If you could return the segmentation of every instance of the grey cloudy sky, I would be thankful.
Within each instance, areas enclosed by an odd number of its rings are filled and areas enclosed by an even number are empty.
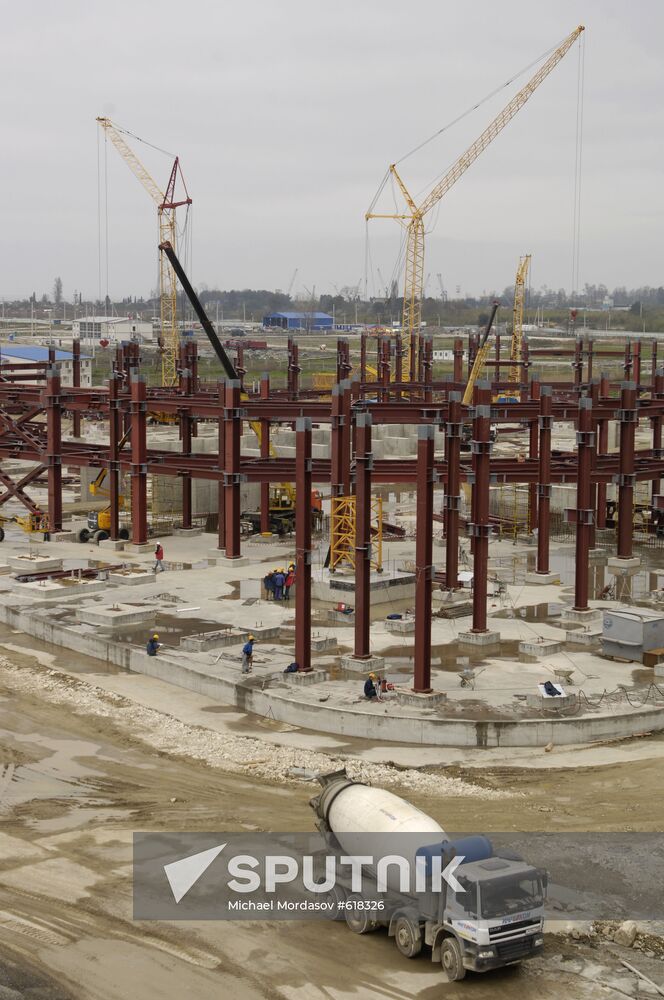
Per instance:
[[[554,5],[515,0],[451,3],[440,0],[245,0],[191,0],[187,3],[139,0],[36,0],[3,6],[2,93],[4,199],[1,232],[0,298],[50,291],[55,276],[61,274],[67,299],[76,287],[88,299],[98,294],[97,115],[105,114],[136,134],[180,155],[193,203],[193,280],[214,287],[287,287],[295,266],[300,269],[295,289],[354,285],[365,273],[365,211],[388,165],[566,36],[579,23],[586,23],[585,90],[580,281],[662,285],[663,99],[661,47],[664,34],[664,5],[658,0],[559,0]],[[578,56],[574,47],[510,125],[441,203],[427,246],[427,268],[436,292],[438,271],[452,293],[500,289],[512,281],[519,254],[533,253],[532,284],[570,287]],[[112,296],[147,294],[156,284],[156,212],[146,194],[110,145],[107,152],[109,216],[109,291]],[[513,86],[403,165],[404,180],[417,193],[448,166],[518,88]],[[401,238],[395,222],[375,221],[370,228],[371,258],[389,280]],[[171,168],[168,158],[136,143],[136,150],[162,186]]]

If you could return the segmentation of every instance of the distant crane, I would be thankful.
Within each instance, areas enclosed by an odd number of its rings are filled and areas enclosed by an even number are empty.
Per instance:
[[[193,203],[187,191],[177,156],[164,193],[119,133],[123,131],[106,117],[96,117],[98,123],[157,206],[160,244],[167,242],[176,248],[176,208]],[[159,254],[160,327],[162,351],[162,384],[166,386],[174,385],[177,380],[177,361],[179,345],[179,333],[177,323],[177,286],[175,272],[165,255]],[[178,174],[184,188],[185,198],[175,201],[175,190]]]
[[[299,268],[296,267],[291,278],[287,291],[286,296],[290,297],[298,272]]]
[[[444,284],[441,272],[437,273],[437,277],[440,289],[441,300],[443,303],[447,302],[448,297],[444,285]]]
[[[381,288],[383,291],[385,299],[389,298],[389,288],[386,284],[382,275],[380,268],[377,268],[377,272],[380,283]]]
[[[407,229],[402,329],[408,340],[406,372],[404,378],[415,380],[421,322],[421,311],[423,294],[425,217],[437,204],[520,110],[543,81],[562,59],[584,30],[584,26],[579,25],[556,49],[531,79],[515,96],[459,158],[418,206],[413,199],[396,169],[396,164],[390,164],[389,171],[397,184],[406,203],[406,210],[400,213],[375,213],[370,210],[365,214],[365,219],[380,218],[394,219]]]
[[[531,260],[531,254],[521,256],[516,276],[513,311],[513,319],[510,358],[512,363],[509,372],[509,383],[519,384],[521,380],[520,362],[522,357],[523,343],[523,320],[525,297],[525,291],[527,276]]]

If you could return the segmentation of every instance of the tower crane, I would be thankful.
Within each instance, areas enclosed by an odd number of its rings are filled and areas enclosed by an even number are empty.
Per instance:
[[[531,260],[531,254],[521,256],[517,271],[515,283],[510,359],[512,363],[509,372],[509,383],[519,384],[521,380],[521,373],[519,365],[522,356],[523,338],[523,320],[526,282]]]
[[[293,273],[286,293],[288,297],[290,297],[298,272],[299,268],[296,267]]]
[[[121,135],[122,130],[107,117],[96,117],[98,123],[157,206],[159,233],[159,243],[168,242],[171,246],[176,247],[176,208],[193,203],[187,192],[178,157],[174,161],[166,188],[164,193]],[[175,272],[166,256],[159,254],[160,327],[162,351],[162,384],[166,386],[174,385],[177,380],[177,363],[179,340],[177,321],[177,288]],[[179,174],[186,196],[180,200],[175,200],[175,190]]]
[[[554,51],[535,74],[464,152],[418,206],[407,189],[394,164],[390,164],[389,171],[397,185],[406,204],[406,210],[400,213],[382,213],[366,212],[365,219],[387,218],[396,220],[407,229],[402,329],[407,339],[408,349],[407,377],[411,380],[415,380],[421,322],[421,308],[423,295],[425,218],[525,104],[543,81],[562,59],[584,30],[584,25],[579,25]]]

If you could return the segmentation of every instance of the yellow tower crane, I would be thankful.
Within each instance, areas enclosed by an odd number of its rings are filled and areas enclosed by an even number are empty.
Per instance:
[[[404,379],[415,380],[421,322],[421,306],[423,295],[425,218],[451,188],[520,110],[543,81],[562,59],[584,30],[584,26],[580,25],[561,43],[529,81],[465,151],[419,205],[413,199],[396,169],[396,165],[392,164],[389,169],[397,184],[406,203],[407,211],[400,213],[381,213],[367,212],[365,219],[380,218],[395,219],[407,229],[402,327],[403,333],[407,340],[407,363]]]
[[[179,162],[179,157],[175,158],[165,193],[160,188],[121,135],[122,130],[107,117],[96,117],[98,123],[157,206],[159,233],[159,245],[167,241],[171,246],[176,247],[176,208],[193,203],[186,189]],[[162,355],[162,384],[167,387],[177,382],[177,362],[179,342],[176,305],[177,299],[176,273],[165,255],[159,254],[160,302],[160,324]],[[179,173],[186,195],[182,200],[175,201],[175,189]]]
[[[522,358],[523,344],[523,321],[526,281],[532,255],[525,255],[520,258],[515,281],[510,357],[511,362],[508,380],[510,384],[509,390],[500,393],[494,397],[494,402],[519,402],[519,391],[516,387],[521,383],[521,374],[520,363]]]

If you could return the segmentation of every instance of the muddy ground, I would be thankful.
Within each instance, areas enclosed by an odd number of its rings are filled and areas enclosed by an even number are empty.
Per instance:
[[[72,677],[50,670],[29,655],[14,651],[0,662],[0,1000],[169,1000],[191,994],[201,1000],[223,997],[311,999],[352,997],[385,1000],[451,998],[543,1000],[563,997],[585,999],[656,995],[638,990],[636,977],[619,965],[624,957],[658,983],[664,983],[664,964],[654,955],[620,948],[602,937],[578,941],[562,935],[548,935],[546,957],[529,964],[450,985],[426,952],[413,962],[403,959],[383,932],[357,937],[343,925],[312,922],[165,923],[131,920],[131,836],[136,830],[310,830],[312,784],[254,778],[251,759],[228,769],[221,752],[212,765],[201,752],[196,727],[171,728],[171,720],[163,715],[162,739],[156,740],[154,726],[137,727],[132,704],[95,686],[95,676]],[[450,830],[662,830],[661,761],[641,758],[625,764],[561,770],[490,768],[481,769],[446,769],[444,777],[457,778],[459,794],[430,794],[405,787],[402,791]]]

